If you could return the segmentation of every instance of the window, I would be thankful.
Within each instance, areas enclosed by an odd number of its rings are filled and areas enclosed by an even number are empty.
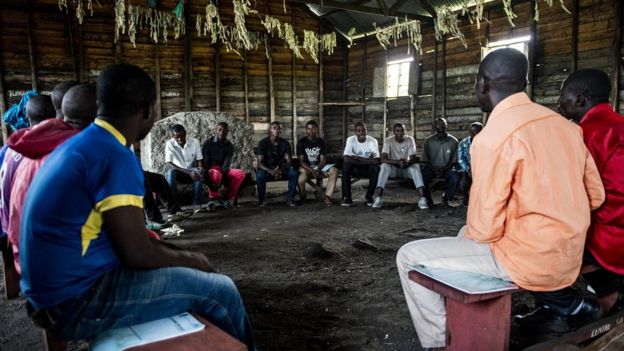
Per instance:
[[[400,60],[388,62],[386,69],[386,80],[385,93],[386,97],[393,98],[403,96],[409,96],[408,90],[409,86],[409,77],[410,65],[414,58],[408,58]]]
[[[503,48],[512,48],[517,50],[521,52],[528,57],[528,43],[530,40],[530,36],[520,37],[511,39],[494,42],[489,43],[487,47],[482,47],[482,60],[488,54],[493,51]]]

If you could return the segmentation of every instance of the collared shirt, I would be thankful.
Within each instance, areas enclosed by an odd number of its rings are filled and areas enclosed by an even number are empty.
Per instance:
[[[355,156],[367,158],[371,157],[376,158],[380,157],[378,141],[372,137],[367,135],[365,142],[359,142],[356,135],[354,135],[347,138],[343,155],[346,156]]]
[[[187,136],[184,147],[180,146],[175,139],[172,138],[167,141],[165,147],[165,163],[170,162],[181,168],[190,169],[195,166],[195,161],[202,160],[202,153],[199,142],[197,139]]]
[[[58,147],[43,164],[32,182],[25,201],[22,214],[20,244],[22,273],[20,288],[35,309],[49,308],[81,295],[103,274],[119,266],[119,261],[113,249],[103,222],[103,213],[119,207],[132,206],[142,208],[144,190],[142,169],[137,159],[125,145],[126,141],[122,134],[104,120],[96,119],[94,123]]]
[[[471,162],[470,155],[471,137],[469,136],[459,141],[458,152],[458,159],[460,167],[460,171],[470,173]]]
[[[604,190],[595,163],[584,145],[580,128],[546,107],[533,103],[525,93],[517,93],[501,101],[493,110],[487,124],[471,145],[472,171],[473,180],[467,218],[467,237],[479,242],[489,242],[495,256],[515,283],[525,289],[535,291],[550,291],[567,287],[574,283],[580,271],[587,229],[590,222],[590,211],[598,207],[604,200]]]
[[[285,158],[287,155],[292,156],[292,150],[289,142],[282,138],[278,138],[275,144],[271,143],[270,137],[264,137],[259,143],[258,147],[256,151],[256,155],[263,155],[263,164],[268,167],[272,169],[276,168],[281,165],[287,162]]]
[[[204,142],[201,149],[203,158],[202,161],[204,165],[208,168],[212,166],[220,166],[223,171],[230,169],[233,153],[233,145],[228,139],[223,142],[219,141],[218,136],[213,136]]]
[[[403,142],[397,142],[395,136],[392,136],[385,139],[383,144],[382,153],[388,154],[389,160],[409,160],[411,156],[416,156],[416,145],[413,137],[409,136],[405,136]]]
[[[425,139],[421,161],[428,162],[435,168],[444,168],[452,166],[453,163],[457,163],[458,159],[457,151],[458,149],[458,141],[453,135],[448,134],[442,139],[437,136],[437,134],[433,134]]]
[[[592,213],[592,223],[588,232],[587,245],[588,249],[600,264],[608,270],[624,276],[624,116],[614,112],[609,104],[605,103],[591,108],[580,122],[585,142],[596,163],[605,188],[606,196],[606,201],[601,207]]]

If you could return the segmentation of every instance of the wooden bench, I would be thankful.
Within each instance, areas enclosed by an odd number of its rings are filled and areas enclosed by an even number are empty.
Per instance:
[[[206,320],[196,315],[194,316],[206,326],[203,330],[189,334],[165,340],[130,348],[126,350],[139,351],[156,351],[165,350],[188,351],[245,351],[249,349],[244,344]],[[45,345],[47,351],[64,351],[66,348],[66,342],[56,339],[44,330]]]
[[[499,292],[480,294],[469,294],[456,289],[416,271],[409,271],[409,279],[441,295],[445,298],[447,318],[447,351],[454,351],[469,350],[473,351],[508,350],[510,330],[511,294],[520,289],[508,290]]]

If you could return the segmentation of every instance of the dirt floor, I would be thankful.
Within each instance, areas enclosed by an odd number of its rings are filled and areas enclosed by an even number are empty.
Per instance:
[[[427,211],[417,209],[415,191],[395,182],[386,189],[384,208],[376,211],[363,203],[366,179],[354,184],[354,207],[346,208],[336,205],[327,207],[311,200],[296,209],[285,207],[285,182],[269,183],[269,205],[259,209],[253,196],[242,197],[239,209],[200,213],[179,224],[186,232],[179,237],[166,239],[179,245],[205,253],[220,270],[234,279],[242,294],[255,330],[260,350],[267,351],[292,350],[329,350],[333,351],[378,350],[421,350],[406,307],[395,264],[396,251],[404,244],[412,240],[454,235],[465,222],[466,208],[454,201],[455,208],[436,207]],[[0,300],[0,350],[43,350],[41,331],[30,322],[25,313],[24,299]],[[534,303],[525,293],[515,294],[513,313],[526,312]],[[520,349],[522,341],[512,330],[512,349]],[[442,193],[436,193],[434,197],[438,202]],[[339,186],[334,198],[339,198]]]

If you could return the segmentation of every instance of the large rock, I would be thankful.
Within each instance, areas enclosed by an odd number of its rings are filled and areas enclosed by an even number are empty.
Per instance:
[[[184,126],[187,132],[187,136],[197,138],[201,144],[211,136],[217,124],[223,121],[229,124],[229,133],[228,138],[234,146],[234,153],[232,163],[232,168],[239,168],[251,173],[254,154],[253,150],[254,146],[252,142],[253,130],[253,125],[234,117],[227,113],[221,112],[196,111],[194,112],[181,112],[156,122],[150,133],[141,143],[141,161],[145,170],[165,174],[164,159],[166,141],[171,138],[170,127],[175,124],[180,124]]]

